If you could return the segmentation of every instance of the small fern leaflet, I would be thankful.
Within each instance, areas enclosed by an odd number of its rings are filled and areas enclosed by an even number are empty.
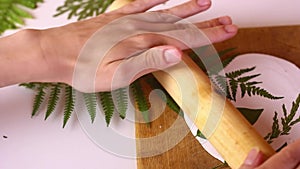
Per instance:
[[[109,126],[110,122],[114,112],[114,103],[113,101],[111,92],[99,92],[100,102],[103,108],[105,116],[105,118],[107,126]]]
[[[33,110],[31,115],[32,117],[35,116],[39,109],[41,105],[44,100],[45,94],[46,94],[44,90],[45,90],[46,86],[45,84],[40,84],[37,89],[38,90],[36,95],[34,99]]]
[[[114,90],[113,93],[116,97],[116,107],[119,114],[120,118],[125,119],[126,115],[126,113],[128,106],[128,99],[126,91],[126,88],[119,88],[121,89]]]
[[[63,128],[64,128],[70,118],[72,113],[74,110],[74,102],[75,104],[74,92],[71,86],[66,85],[65,88],[65,104],[64,111]]]
[[[52,86],[48,102],[47,110],[45,116],[44,120],[46,120],[52,113],[54,111],[59,99],[59,95],[61,91],[61,84],[57,83],[59,84],[53,84],[53,86]]]
[[[96,115],[96,94],[94,93],[83,93],[85,104],[90,116],[92,124],[94,122]]]
[[[137,80],[130,85],[130,86],[133,92],[134,99],[137,104],[137,106],[140,112],[141,112],[145,122],[148,123],[150,122],[149,111],[148,111],[150,107],[149,104],[148,100],[145,95],[145,94],[142,89],[142,87],[139,80]]]

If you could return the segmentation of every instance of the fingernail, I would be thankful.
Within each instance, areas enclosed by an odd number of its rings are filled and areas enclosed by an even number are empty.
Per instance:
[[[180,61],[181,59],[181,55],[177,50],[173,49],[168,49],[164,51],[164,57],[167,63],[176,63]]]
[[[210,5],[211,1],[209,0],[198,0],[197,3],[198,1],[198,5],[203,6],[205,6]]]
[[[231,18],[227,16],[222,16],[224,17],[221,17],[218,19],[219,23],[220,23],[224,25],[228,25],[233,23],[232,22]]]
[[[231,33],[238,31],[237,30],[237,26],[233,25],[225,25],[224,28],[226,32]]]
[[[260,152],[259,149],[260,148],[255,147],[257,148],[253,148],[249,153],[244,162],[245,165],[253,166],[251,165],[255,164],[256,161]]]

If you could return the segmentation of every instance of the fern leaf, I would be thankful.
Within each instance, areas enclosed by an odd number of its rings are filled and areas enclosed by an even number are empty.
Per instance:
[[[96,94],[94,93],[83,93],[85,104],[90,116],[92,124],[94,122],[96,115]]]
[[[46,86],[47,85],[41,84],[38,87],[38,91],[35,97],[34,101],[33,110],[31,115],[32,117],[35,116],[44,100],[45,94],[46,94],[44,90],[45,90]]]
[[[199,137],[203,139],[207,139],[206,138],[200,130],[198,129],[196,134],[195,137]]]
[[[235,54],[223,60],[222,63],[224,68],[230,64],[239,54],[238,52],[237,54]]]
[[[47,110],[45,115],[45,119],[43,120],[46,120],[52,113],[55,109],[56,106],[59,99],[59,95],[61,91],[61,86],[58,82],[58,84],[52,84],[54,85],[51,89],[51,90],[48,102]]]
[[[244,83],[240,83],[241,95],[242,99],[245,95],[247,86],[246,88],[246,85]]]
[[[243,74],[251,71],[255,69],[255,65],[254,67],[242,69],[235,71],[227,73],[226,72],[226,77],[233,78],[235,78],[242,75]]]
[[[118,111],[120,117],[123,119],[125,119],[126,115],[126,113],[128,106],[128,98],[126,92],[126,88],[122,88],[118,89],[114,91],[113,92],[113,93],[116,97],[117,112]]]
[[[75,98],[74,97],[74,92],[71,86],[67,86],[66,84],[65,89],[65,104],[64,111],[63,128],[64,128],[70,118],[72,113],[74,109]]]
[[[239,107],[237,108],[241,113],[252,125],[257,121],[264,109],[257,109],[241,108]]]
[[[238,84],[235,80],[231,79],[229,81],[231,92],[232,98],[235,102],[236,101],[236,97],[237,93]]]
[[[274,100],[277,99],[282,99],[283,97],[274,96],[264,89],[260,88],[261,87],[252,86],[250,89],[250,91],[251,91],[253,95],[257,95],[267,98]],[[249,92],[248,92],[248,94],[251,93]],[[250,96],[252,94],[249,95]]]
[[[253,86],[257,84],[261,84],[263,82],[252,81],[254,82],[248,82],[244,84],[247,86]]]
[[[130,86],[133,92],[135,102],[137,103],[137,106],[140,112],[141,112],[145,122],[148,123],[150,122],[149,113],[149,104],[148,100],[145,96],[144,92],[143,91],[140,83],[139,80],[137,80],[130,85]]]
[[[221,90],[222,94],[226,94],[228,92],[227,89],[228,85],[227,84],[226,77],[220,75],[216,75],[216,76],[210,78],[213,80],[213,81],[216,87],[220,90]]]
[[[291,112],[289,116],[287,116],[288,120],[287,121],[291,122],[290,124],[291,126],[295,125],[295,124],[300,122],[300,115],[296,120],[292,121],[292,118],[293,120],[299,108],[300,102],[300,94],[299,94],[295,102],[292,103],[292,107],[290,112]]]
[[[252,75],[238,78],[237,81],[242,83],[245,82],[246,82],[252,79],[261,75],[262,74],[254,74],[256,75]]]
[[[272,130],[273,131],[268,134],[269,135],[268,142],[271,143],[272,143],[274,138],[277,138],[280,134],[279,124],[277,116],[278,116],[278,114],[276,111],[273,118]]]
[[[1,34],[6,30],[11,29],[15,29],[19,27],[17,26],[24,25],[24,18],[32,18],[32,15],[30,14],[25,10],[20,7],[21,6],[29,8],[34,9],[37,7],[37,3],[42,2],[41,0],[1,0],[0,3],[0,34]]]
[[[110,122],[114,112],[114,103],[112,97],[111,92],[99,92],[100,102],[103,108],[105,116],[105,118],[107,126],[109,126]]]
[[[41,83],[29,82],[31,83],[22,83],[18,85],[24,87],[25,87],[25,88],[34,90],[36,87],[37,86]]]
[[[105,12],[110,4],[115,0],[88,0],[84,1],[80,0],[65,0],[65,3],[61,6],[60,6],[56,9],[57,13],[53,16],[56,17],[65,13],[68,13],[68,19],[70,19],[73,17],[77,17],[77,20],[80,20],[85,19],[89,17],[95,16]]]

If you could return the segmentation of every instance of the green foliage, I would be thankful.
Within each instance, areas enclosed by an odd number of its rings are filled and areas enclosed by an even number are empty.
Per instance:
[[[74,96],[74,92],[71,86],[66,85],[65,88],[65,104],[64,111],[63,128],[64,128],[70,118],[72,113],[74,109],[75,100]]]
[[[206,138],[200,130],[198,129],[196,134],[195,137],[199,137],[203,139],[207,139]]]
[[[53,113],[58,102],[60,93],[61,93],[61,89],[62,87],[60,83],[56,83],[58,84],[53,84],[53,86],[51,88],[50,97],[49,95],[47,110],[45,116],[45,121],[52,113],[52,111]]]
[[[105,119],[106,121],[108,127],[109,125],[114,112],[114,103],[113,101],[111,92],[100,92],[99,94],[100,102],[102,106],[105,116]]]
[[[250,96],[255,95],[259,95],[259,96],[271,99],[282,99],[283,97],[274,96],[266,90],[255,85],[260,84],[263,82],[251,81],[251,80],[259,76],[260,76],[260,74],[248,75],[242,76],[246,73],[249,73],[255,69],[255,67],[250,67],[252,68],[246,68],[230,72],[225,74],[226,77],[219,75],[215,75],[214,78],[215,82],[220,90],[224,93],[225,92],[226,93],[228,98],[236,102],[236,98],[238,89],[239,87],[241,91],[241,98],[243,98],[246,94]]]
[[[24,8],[36,9],[38,3],[43,1],[41,0],[0,0],[0,34],[1,34],[6,30],[11,29],[15,29],[19,27],[20,25],[24,25],[24,18],[32,18],[32,16],[28,11],[28,10]]]
[[[97,101],[96,94],[94,93],[83,93],[85,104],[91,118],[91,122],[93,123],[95,119],[96,115],[96,99]]]
[[[237,108],[242,114],[252,125],[257,121],[264,109],[256,109],[242,108],[238,108],[240,107]]]
[[[31,115],[32,117],[35,116],[44,100],[46,92],[45,94],[45,91],[44,91],[47,85],[43,84],[41,84],[37,89],[37,93],[34,99],[33,109]]]
[[[128,99],[126,91],[126,88],[121,88],[113,91],[112,92],[115,96],[117,100],[116,99],[117,104],[116,107],[119,114],[120,118],[125,119],[126,115],[126,113],[128,106]]]
[[[131,88],[133,92],[135,102],[137,103],[137,106],[139,110],[142,114],[143,118],[146,123],[149,123],[150,121],[149,113],[148,111],[150,107],[149,105],[148,98],[146,97],[139,80],[137,80],[131,84]]]
[[[39,83],[33,82],[29,82],[31,83],[22,83],[18,85],[24,87],[25,87],[25,88],[34,90],[38,84]]]
[[[279,137],[279,136],[286,135],[290,134],[292,127],[300,122],[300,116],[295,118],[297,112],[299,108],[300,100],[300,93],[297,98],[293,103],[292,101],[292,107],[289,113],[287,111],[285,104],[282,105],[283,117],[281,117],[281,126],[279,123],[278,113],[275,111],[273,118],[272,130],[265,136],[265,139],[269,142],[267,143],[272,143],[274,140],[275,139]]]
[[[73,17],[77,17],[77,20],[81,20],[86,18],[98,15],[105,12],[110,4],[115,0],[66,0],[64,4],[56,9],[57,11],[57,13],[53,16],[55,17],[64,14],[64,13],[68,13],[68,19],[70,19]]]

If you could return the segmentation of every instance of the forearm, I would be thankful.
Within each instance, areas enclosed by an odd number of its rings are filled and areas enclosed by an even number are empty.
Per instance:
[[[49,71],[47,66],[45,63],[45,59],[43,59],[43,54],[39,42],[39,36],[40,32],[36,30],[23,30],[14,34],[0,39],[0,65],[1,69],[0,74],[0,87],[26,82],[41,81],[45,78],[45,74]]]

